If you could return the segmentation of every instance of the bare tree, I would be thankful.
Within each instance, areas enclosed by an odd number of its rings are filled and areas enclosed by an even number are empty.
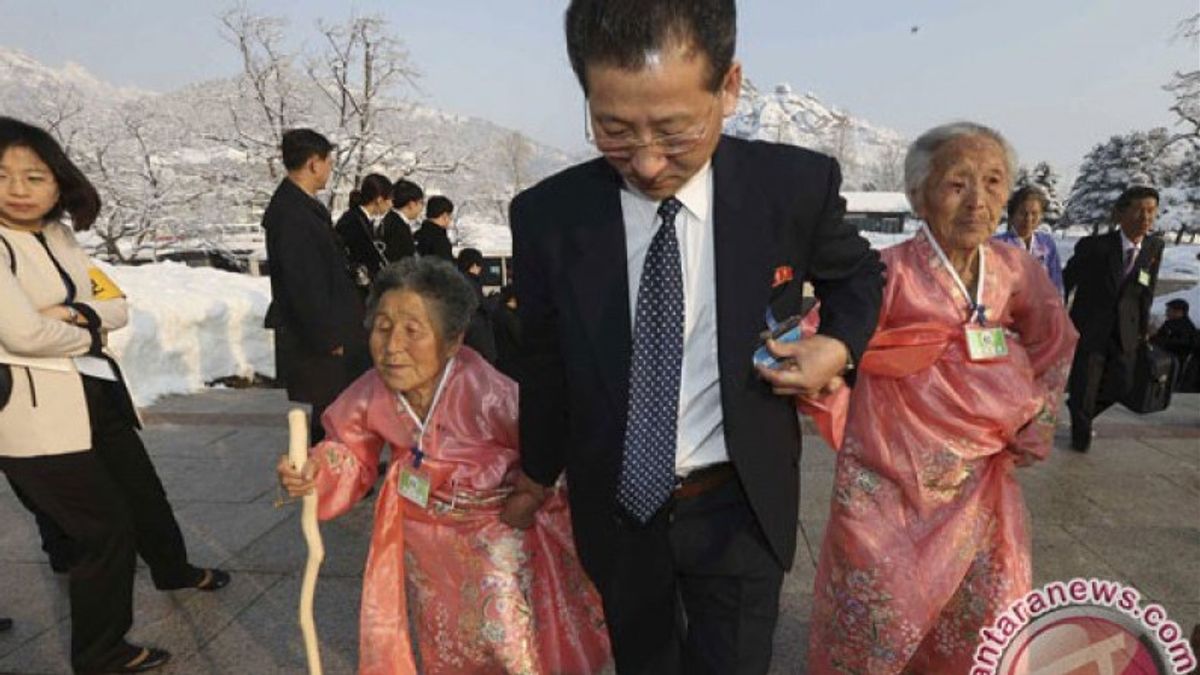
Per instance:
[[[1178,123],[1183,129],[1170,136],[1164,148],[1179,141],[1185,141],[1195,148],[1200,148],[1200,68],[1188,71],[1176,72],[1171,81],[1163,87],[1175,97],[1174,104],[1168,109],[1178,116]],[[1179,21],[1174,39],[1187,41],[1200,46],[1200,12]]]
[[[253,14],[243,2],[219,15],[222,37],[237,49],[242,61],[241,91],[239,98],[228,102],[234,136],[212,139],[230,143],[243,150],[254,160],[263,163],[272,180],[279,180],[281,173],[278,151],[284,131],[293,126],[294,108],[296,104],[296,85],[292,67],[293,57],[283,46],[286,20],[278,17]],[[251,102],[249,115],[242,107],[247,102]]]
[[[387,20],[376,16],[352,18],[341,24],[318,24],[325,46],[319,54],[308,61],[307,72],[333,110],[339,149],[331,180],[334,187],[347,183],[355,186],[373,165],[387,161],[408,143],[403,139],[385,141],[379,133],[381,115],[399,110],[396,104],[401,85],[414,85],[419,74],[410,64],[409,57],[400,40],[388,32]],[[336,189],[330,192],[329,207],[334,207]]]

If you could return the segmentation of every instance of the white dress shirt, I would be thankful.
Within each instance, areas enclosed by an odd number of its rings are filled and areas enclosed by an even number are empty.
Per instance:
[[[718,363],[712,203],[713,187],[711,164],[706,164],[674,195],[683,205],[675,221],[683,268],[685,323],[677,434],[676,473],[682,476],[698,468],[729,460],[724,436]],[[625,230],[630,301],[631,325],[636,321],[637,297],[646,254],[660,223],[657,213],[659,203],[628,187],[621,191],[621,204]]]

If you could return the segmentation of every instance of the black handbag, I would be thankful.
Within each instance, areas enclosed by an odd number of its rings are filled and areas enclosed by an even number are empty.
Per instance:
[[[12,367],[8,364],[0,364],[0,410],[3,410],[7,405],[11,397],[13,385]],[[2,236],[0,236],[0,241],[6,249],[9,257],[11,273],[15,276],[16,270],[16,263],[15,254],[9,242]]]
[[[1133,373],[1132,385],[1121,401],[1126,407],[1136,413],[1149,413],[1161,411],[1169,406],[1171,398],[1171,388],[1174,378],[1176,367],[1175,359],[1169,352],[1148,343],[1141,343],[1138,348]]]

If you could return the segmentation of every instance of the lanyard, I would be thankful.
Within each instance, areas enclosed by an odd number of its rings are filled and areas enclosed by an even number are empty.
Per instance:
[[[979,268],[974,302],[964,283],[933,235],[927,224],[924,224],[923,229],[934,250],[942,264],[946,267],[957,287],[967,301],[968,305],[968,321],[975,319],[981,326],[986,323],[985,308],[981,302],[983,297],[985,273],[985,248],[981,243],[978,247],[979,259]]]
[[[416,441],[412,449],[414,455],[413,467],[418,469],[425,454],[422,450],[423,440],[428,428],[428,423],[432,418],[444,388],[449,373],[455,362],[452,357],[444,368],[424,421],[420,419],[402,393],[397,392],[395,396],[401,404],[408,415],[416,425],[419,431]]]

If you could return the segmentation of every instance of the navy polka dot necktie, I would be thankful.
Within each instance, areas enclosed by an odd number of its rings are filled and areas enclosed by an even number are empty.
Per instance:
[[[640,523],[648,522],[669,497],[674,486],[677,424],[683,350],[684,302],[681,260],[675,225],[675,219],[683,204],[673,197],[663,201],[658,208],[661,225],[652,240],[645,259],[637,297],[631,362],[628,416],[618,488],[618,503],[628,515]]]

